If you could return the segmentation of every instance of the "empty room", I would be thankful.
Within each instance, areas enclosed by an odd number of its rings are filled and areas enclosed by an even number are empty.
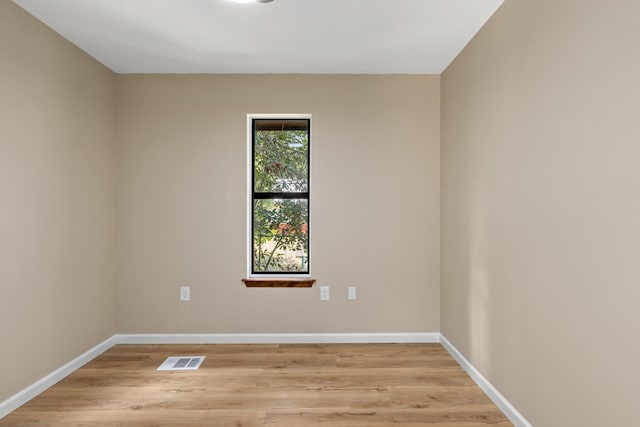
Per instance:
[[[640,344],[635,342],[640,329],[640,4],[635,0],[67,0],[0,0],[0,426],[401,426],[632,427],[640,424]]]

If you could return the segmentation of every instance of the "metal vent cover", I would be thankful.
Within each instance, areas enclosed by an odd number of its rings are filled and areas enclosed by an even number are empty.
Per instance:
[[[207,356],[171,356],[166,359],[157,369],[157,371],[178,371],[193,370],[197,370],[205,358]]]

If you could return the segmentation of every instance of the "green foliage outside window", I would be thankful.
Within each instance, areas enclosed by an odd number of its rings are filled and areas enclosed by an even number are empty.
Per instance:
[[[309,174],[308,155],[309,145],[308,130],[273,130],[267,126],[261,131],[259,124],[264,121],[257,121],[254,133],[254,171],[253,228],[253,272],[288,272],[301,273],[308,272],[308,178]],[[268,196],[259,198],[256,193],[268,194]],[[292,198],[281,197],[286,193]]]

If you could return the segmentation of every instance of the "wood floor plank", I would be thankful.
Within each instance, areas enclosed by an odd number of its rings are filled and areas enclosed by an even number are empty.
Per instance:
[[[112,348],[14,412],[0,420],[1,427],[168,426],[321,426],[338,427],[380,426],[503,427],[512,425],[439,344],[332,344],[270,345],[119,345]],[[207,358],[196,372],[160,372],[155,369],[168,357],[176,355],[203,355]]]

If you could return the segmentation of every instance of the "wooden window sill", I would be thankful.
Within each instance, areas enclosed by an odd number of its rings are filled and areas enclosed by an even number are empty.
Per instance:
[[[279,288],[284,287],[291,288],[289,287],[301,288],[305,288],[312,287],[316,279],[300,278],[301,279],[293,278],[270,278],[266,277],[264,278],[256,278],[242,279],[246,287],[275,287]]]

